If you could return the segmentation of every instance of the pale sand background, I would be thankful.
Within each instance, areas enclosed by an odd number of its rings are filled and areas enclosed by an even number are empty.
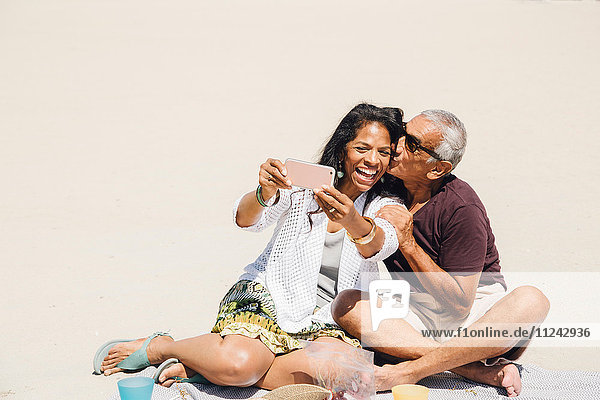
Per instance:
[[[0,398],[21,399],[107,398],[121,375],[108,378],[91,376],[91,359],[98,345],[114,337],[132,338],[169,328],[178,339],[207,331],[211,326],[219,300],[246,264],[258,254],[269,237],[237,231],[231,223],[231,205],[238,195],[254,188],[259,164],[268,156],[311,159],[342,116],[358,101],[401,106],[409,117],[426,108],[450,109],[464,121],[470,134],[468,151],[457,173],[476,188],[489,211],[505,271],[600,271],[597,255],[598,230],[600,89],[600,2],[432,2],[354,1],[321,2],[233,1],[213,5],[194,1],[51,1],[0,1],[0,176],[1,316]],[[570,348],[567,340],[563,348],[530,350],[524,360],[549,368],[597,369],[598,347]],[[563,322],[583,307],[592,322],[600,322],[598,301],[588,299],[599,283],[598,274],[588,274],[589,291],[567,288],[576,301],[555,291],[547,294],[554,302],[554,316]],[[566,313],[555,313],[569,303]]]

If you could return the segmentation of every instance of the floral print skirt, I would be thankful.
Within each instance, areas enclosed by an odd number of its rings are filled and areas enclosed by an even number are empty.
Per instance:
[[[210,332],[218,333],[222,336],[234,334],[242,335],[251,338],[257,338],[275,354],[285,354],[297,349],[303,348],[301,340],[312,341],[319,337],[333,337],[338,338],[355,347],[360,347],[359,340],[350,336],[336,325],[317,322],[297,333],[288,333],[282,330],[276,322],[276,312],[273,300],[267,289],[261,283],[245,280],[240,280],[230,289],[221,302],[216,323]]]

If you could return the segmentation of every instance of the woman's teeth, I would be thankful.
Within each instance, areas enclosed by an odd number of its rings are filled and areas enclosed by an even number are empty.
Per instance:
[[[357,168],[357,172],[363,177],[367,178],[368,179],[373,179],[376,175],[378,171],[376,170],[367,169],[363,168]]]

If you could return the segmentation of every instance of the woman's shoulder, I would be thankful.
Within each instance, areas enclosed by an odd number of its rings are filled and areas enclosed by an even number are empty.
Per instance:
[[[381,196],[383,195],[375,195],[371,194],[369,197],[369,192],[365,192],[359,196],[355,202],[355,207],[359,210],[364,209],[363,215],[366,215],[367,213],[372,214],[376,212],[385,206],[392,205],[399,205],[404,206],[404,203],[402,199],[398,197],[389,195]]]
[[[369,197],[369,192],[364,192],[361,196],[365,202],[370,198],[369,204],[382,204],[387,205],[389,204],[404,205],[404,202],[399,196],[389,195],[371,194]]]
[[[377,196],[373,201],[370,206],[374,209],[378,209],[377,210],[389,205],[394,205],[401,206],[405,207],[404,201],[401,198],[392,196]]]

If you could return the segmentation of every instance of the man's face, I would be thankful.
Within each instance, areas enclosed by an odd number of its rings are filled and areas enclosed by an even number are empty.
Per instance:
[[[402,137],[398,143],[395,156],[390,164],[388,172],[392,175],[402,180],[406,183],[413,181],[419,181],[427,179],[427,174],[432,168],[434,164],[426,163],[431,156],[422,150],[418,149],[413,153],[407,150],[405,143],[406,138]],[[442,139],[441,135],[427,119],[419,115],[407,122],[406,128],[407,134],[412,136],[418,140],[421,145],[429,149],[434,149],[438,146]]]

